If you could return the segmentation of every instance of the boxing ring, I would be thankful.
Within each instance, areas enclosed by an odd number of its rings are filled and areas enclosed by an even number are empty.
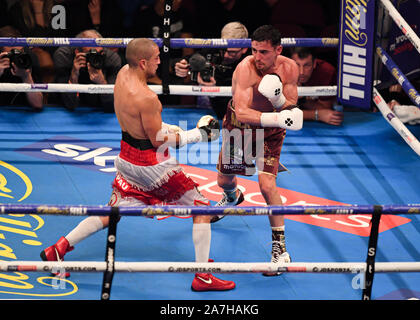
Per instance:
[[[404,273],[404,277],[390,278],[394,286],[389,285],[373,298],[386,298],[388,294],[400,290],[398,297],[407,297],[406,292],[420,292],[420,281],[416,276],[420,270],[420,254],[413,243],[419,238],[420,222],[416,216],[420,211],[420,200],[415,190],[419,170],[418,159],[412,151],[420,155],[416,134],[419,128],[413,128],[414,134],[390,111],[375,88],[374,101],[384,117],[404,140],[406,144],[373,115],[348,114],[350,121],[360,132],[343,128],[324,128],[318,123],[306,124],[301,132],[289,133],[283,149],[292,174],[279,175],[282,196],[285,189],[299,190],[301,194],[287,193],[286,205],[265,207],[255,191],[242,206],[231,208],[216,207],[202,208],[197,207],[149,206],[136,208],[99,206],[94,204],[107,202],[114,170],[109,164],[118,152],[119,135],[118,126],[112,115],[103,115],[103,124],[95,123],[96,114],[90,115],[82,108],[79,115],[65,116],[57,110],[46,112],[50,117],[63,116],[57,123],[51,123],[41,115],[25,115],[11,108],[9,121],[0,122],[2,129],[0,142],[6,158],[1,159],[0,168],[14,173],[12,179],[0,170],[0,178],[24,183],[19,197],[11,198],[2,179],[0,184],[2,196],[11,203],[0,203],[0,239],[8,240],[11,235],[32,237],[28,244],[38,254],[25,253],[30,259],[20,260],[9,245],[1,254],[10,261],[0,261],[0,272],[13,273],[20,282],[27,278],[26,274],[65,271],[81,275],[79,281],[101,292],[95,297],[108,301],[121,284],[119,280],[132,281],[133,277],[116,279],[121,274],[143,273],[140,288],[126,288],[128,293],[116,297],[127,300],[144,286],[151,290],[153,280],[143,278],[150,274],[162,274],[166,283],[186,273],[184,282],[189,285],[188,274],[204,270],[236,276],[237,288],[233,291],[241,291],[241,284],[251,278],[254,286],[272,281],[293,287],[290,283],[305,282],[297,277],[302,273],[315,275],[317,285],[324,284],[328,275],[348,274],[340,283],[347,282],[353,293],[347,296],[331,293],[325,299],[372,299],[372,290],[376,284],[395,273]],[[222,213],[231,216],[212,226],[214,238],[221,237],[212,247],[211,254],[224,249],[215,263],[202,263],[174,261],[138,261],[142,248],[130,253],[118,245],[124,241],[124,247],[138,246],[129,242],[141,236],[142,246],[150,246],[158,252],[165,243],[154,244],[164,231],[166,241],[178,234],[176,227],[190,237],[190,223],[172,217],[159,222],[151,219],[141,219],[137,228],[151,228],[153,235],[139,236],[133,229],[128,235],[117,233],[117,215],[125,217],[184,216]],[[50,221],[50,237],[70,230],[62,227],[66,218],[80,218],[87,215],[109,215],[111,219],[106,238],[105,261],[90,253],[90,247],[103,246],[103,235],[94,235],[67,257],[94,261],[41,262],[30,258],[38,255],[41,237],[32,235]],[[233,255],[235,248],[246,237],[241,230],[244,226],[256,239],[267,238],[268,228],[266,216],[279,214],[287,216],[286,236],[293,261],[287,264],[268,264],[269,255],[251,255],[252,247],[238,249],[242,255]],[[0,46],[83,46],[124,47],[130,39],[106,39],[0,38]],[[0,84],[0,91],[28,92],[33,91],[49,92],[113,93],[113,85],[37,84]],[[184,47],[250,47],[249,39],[157,39],[159,46]],[[231,96],[230,87],[164,86],[149,86],[156,94]],[[178,296],[153,294],[154,299],[279,299],[301,299],[298,293],[306,286],[292,288],[292,298],[281,294],[275,298],[263,294],[257,298],[251,294],[241,298],[233,292]],[[203,170],[197,171],[186,163],[186,170],[192,177],[206,181],[200,190],[214,202],[222,194],[203,177],[203,172],[216,169],[211,161],[206,164],[194,164]],[[41,276],[36,281],[60,293],[52,297],[71,297],[65,287],[73,294],[78,286],[70,280]],[[311,244],[317,246],[322,238],[340,262],[330,262],[322,249],[321,260],[309,255],[309,260],[302,260],[297,250]],[[283,39],[282,46],[314,46],[337,47],[338,39],[293,39]],[[337,87],[298,87],[299,96],[332,96],[337,94]],[[377,261],[377,252],[382,260],[390,260],[386,252],[380,249],[382,239],[395,250],[406,247],[400,261]],[[47,195],[30,196],[35,186],[21,169],[26,168],[45,185],[41,191]],[[47,169],[53,174],[56,169],[64,174],[74,190],[65,190],[66,185],[44,177]],[[44,297],[36,293],[24,295],[17,285],[12,289],[0,290],[1,297]],[[173,256],[175,252],[188,248],[190,240],[184,240],[183,247],[176,241],[174,250],[163,249],[165,257],[192,259],[190,255]],[[64,143],[79,147],[71,154],[44,152]],[[406,171],[394,163],[396,155],[383,155],[384,149],[393,147],[402,158],[402,164],[411,169]],[[399,81],[410,96],[419,97],[403,74],[399,74]],[[258,274],[269,271],[281,271],[280,280],[264,279]],[[377,52],[386,67],[396,68],[382,49],[378,47]],[[191,115],[182,115],[191,123],[207,110],[189,111]],[[360,139],[373,136],[379,139],[374,147],[363,145]],[[164,121],[172,124],[171,117],[177,117],[176,112],[163,110]],[[38,222],[38,227],[29,232],[29,224],[24,217],[30,217]],[[350,230],[331,227],[331,220],[340,227],[356,222]],[[343,240],[342,251],[350,256],[335,252],[338,240]],[[122,219],[118,224],[118,231],[130,227]],[[257,179],[253,177],[247,188],[252,191]],[[87,280],[86,275],[101,273],[92,280]],[[120,250],[128,261],[120,261],[118,257]],[[70,121],[74,129],[66,129],[65,120]],[[89,203],[85,205],[68,205],[77,201]],[[363,205],[350,204],[355,197]],[[358,233],[358,225],[363,225],[365,233]],[[349,186],[341,184],[340,179],[350,181]],[[302,194],[310,194],[304,201],[298,197]],[[359,253],[352,252],[350,246],[358,247]],[[218,149],[210,147],[208,152],[218,153]],[[419,37],[409,36],[418,45]],[[11,240],[16,247],[21,238]],[[182,148],[177,155],[185,159]],[[70,202],[72,193],[80,195]],[[410,234],[414,240],[405,239],[405,234]],[[190,290],[178,286],[177,291]],[[72,176],[79,169],[83,174]],[[153,252],[151,259],[160,256]],[[50,204],[53,196],[57,204]],[[390,9],[386,0],[381,2]],[[393,187],[397,181],[401,187]],[[84,191],[92,196],[81,195]]]

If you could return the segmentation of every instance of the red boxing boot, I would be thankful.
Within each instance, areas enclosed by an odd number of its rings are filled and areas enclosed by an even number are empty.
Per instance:
[[[191,286],[193,291],[223,291],[230,290],[234,289],[236,285],[233,281],[229,281],[223,280],[217,278],[211,274],[205,273],[196,273],[193,281]],[[214,259],[208,259],[208,262],[214,262]]]
[[[68,252],[72,251],[75,247],[70,246],[68,241],[65,237],[61,237],[56,244],[45,249],[40,253],[40,256],[43,261],[64,261],[64,255]],[[67,271],[64,275],[64,273],[56,272],[58,273],[51,273],[55,276],[64,277],[62,276],[68,277],[71,275]]]
[[[194,279],[192,283],[192,290],[197,291],[222,291],[231,290],[235,288],[235,284],[233,281],[229,281],[223,280],[217,278],[211,274],[205,273],[196,273]]]

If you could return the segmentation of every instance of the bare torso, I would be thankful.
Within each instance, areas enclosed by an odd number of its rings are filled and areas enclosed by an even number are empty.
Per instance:
[[[114,88],[114,106],[116,115],[122,131],[128,132],[133,138],[140,139],[151,139],[150,134],[150,128],[147,128],[144,124],[149,115],[158,114],[157,120],[156,131],[159,130],[161,120],[160,116],[162,109],[160,102],[157,96],[147,85],[140,80],[135,72],[134,72],[126,65],[119,71]],[[152,132],[155,132],[152,127]]]
[[[236,108],[239,102],[241,108],[247,108],[261,112],[273,112],[273,105],[258,91],[258,86],[261,80],[266,73],[260,73],[262,72],[256,69],[254,57],[251,55],[245,58],[238,66],[234,73],[232,83],[232,92]],[[297,80],[298,74],[297,67],[294,61],[286,57],[279,55],[274,68],[269,73],[275,73],[279,75],[283,84],[283,92],[287,100],[284,107],[297,103]]]

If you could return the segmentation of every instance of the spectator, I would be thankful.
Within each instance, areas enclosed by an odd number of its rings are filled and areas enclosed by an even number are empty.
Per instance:
[[[124,24],[126,20],[124,11],[121,2],[126,3],[127,0],[122,1],[118,0],[61,0],[66,10],[66,36],[71,37],[85,30],[94,29],[106,38],[113,38],[130,37],[129,29],[124,27]],[[108,47],[108,49],[117,53],[120,57],[123,62],[124,60],[124,48]],[[133,0],[132,5],[138,2]]]
[[[80,48],[64,47],[60,47],[54,54],[54,62],[56,70],[56,83],[84,84],[96,84],[100,85],[109,84],[114,84],[118,72],[121,67],[121,59],[116,53],[108,49],[100,47],[84,47]],[[113,94],[94,94],[62,93],[61,97],[65,107],[70,110],[75,109],[79,104],[83,104],[102,108],[104,112],[113,112]],[[86,30],[75,36],[78,38],[103,38],[96,30]]]
[[[9,10],[9,18],[15,28],[25,37],[57,37],[61,35],[59,30],[54,30],[51,25],[52,17],[53,19],[52,8],[57,1],[52,0],[19,0],[12,5]],[[42,77],[41,81],[47,83],[53,82],[54,78],[54,66],[52,57],[55,47],[35,47],[31,49],[38,59]]]
[[[298,86],[329,86],[336,85],[337,81],[336,69],[326,61],[316,58],[313,49],[306,47],[295,47],[290,49],[291,57],[297,64],[299,68],[299,73]],[[343,112],[334,110],[335,97],[307,97],[299,99],[299,104],[303,110],[304,116],[304,120],[310,120],[321,121],[328,124],[335,125],[341,125],[343,118]]]
[[[39,70],[36,56],[27,49],[22,47],[0,47],[0,83],[23,83],[32,84],[36,83],[38,79],[35,70]],[[40,92],[0,92],[0,105],[30,105],[34,111],[41,111],[43,108],[43,94]],[[20,37],[19,31],[10,26],[6,26],[0,29],[0,37]]]
[[[203,50],[199,53],[203,56],[210,56],[215,63],[214,76],[208,77],[210,78],[205,82],[198,71],[197,80],[197,84],[205,86],[232,86],[232,80],[233,72],[238,64],[246,55],[248,51],[248,48],[228,48],[224,50],[216,51]],[[244,39],[248,38],[248,30],[241,22],[230,22],[224,26],[221,32],[221,39]],[[210,103],[219,120],[222,120],[226,112],[227,104],[231,97],[209,97]],[[190,66],[187,60],[189,58],[185,58],[175,64],[175,72],[178,77],[187,78],[190,73]],[[214,61],[214,57],[219,57],[219,61]]]

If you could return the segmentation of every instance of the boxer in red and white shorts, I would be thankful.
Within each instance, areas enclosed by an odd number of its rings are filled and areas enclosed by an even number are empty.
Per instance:
[[[114,206],[128,206],[170,204],[185,205],[209,205],[209,201],[201,195],[197,188],[197,184],[185,174],[174,158],[170,157],[168,147],[181,147],[189,143],[195,143],[219,138],[218,122],[210,116],[204,116],[198,122],[196,128],[184,132],[178,127],[163,123],[161,115],[162,107],[157,95],[148,87],[147,81],[154,76],[160,63],[159,48],[153,40],[142,38],[131,40],[126,49],[126,58],[128,63],[119,71],[114,88],[114,106],[116,115],[122,131],[121,150],[115,161],[117,172],[109,205]],[[90,216],[84,220],[65,237],[61,237],[57,243],[47,248],[41,252],[41,259],[51,261],[63,260],[65,254],[73,249],[74,245],[96,232],[108,226],[109,222],[109,217]],[[197,215],[193,217],[192,235],[195,251],[195,262],[210,262],[209,256],[211,237],[210,216]],[[208,273],[196,273],[192,283],[192,289],[197,291],[220,290],[232,290],[235,286],[234,282],[219,279]]]
[[[109,205],[114,206],[168,205],[210,205],[209,200],[202,195],[197,188],[198,184],[193,181],[184,171],[175,158],[169,156],[169,149],[159,153],[151,144],[148,140],[136,140],[129,136],[128,133],[124,132],[120,153],[115,160],[115,166],[117,170],[117,174],[113,182],[113,191]],[[141,150],[138,146],[142,146]]]

